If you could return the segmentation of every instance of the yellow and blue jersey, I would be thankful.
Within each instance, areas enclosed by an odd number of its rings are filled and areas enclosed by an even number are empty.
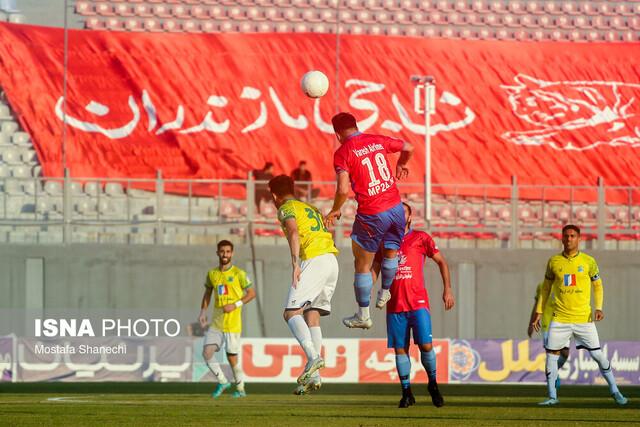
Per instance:
[[[296,222],[300,239],[300,256],[301,260],[305,260],[325,254],[330,253],[338,254],[338,250],[335,246],[332,235],[328,231],[324,225],[322,215],[316,207],[296,199],[289,199],[278,209],[278,218],[286,235],[286,229],[284,224],[287,219],[293,218]]]
[[[224,313],[222,306],[229,304],[233,304],[243,297],[246,289],[250,287],[252,284],[245,271],[235,266],[231,266],[228,270],[222,271],[218,268],[213,269],[208,272],[205,283],[205,288],[211,288],[214,300],[213,303],[213,313],[211,327],[223,332],[236,333],[241,333],[242,327],[242,316],[241,318],[242,307],[239,307],[229,313]]]

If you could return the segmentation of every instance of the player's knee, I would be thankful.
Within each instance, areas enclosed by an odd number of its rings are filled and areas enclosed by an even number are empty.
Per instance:
[[[568,359],[570,354],[570,349],[566,347],[565,347],[560,351],[560,355],[566,359]]]
[[[404,355],[408,354],[408,349],[402,348],[395,348],[395,354],[398,355]]]
[[[421,344],[420,347],[421,352],[429,352],[433,350],[433,346],[432,343],[424,343],[426,344]]]
[[[549,354],[558,355],[560,355],[561,351],[562,350],[550,350],[548,349],[545,351]]]
[[[202,355],[205,361],[206,361],[210,360],[217,351],[218,349],[217,345],[213,344],[215,345],[206,345],[203,349]]]

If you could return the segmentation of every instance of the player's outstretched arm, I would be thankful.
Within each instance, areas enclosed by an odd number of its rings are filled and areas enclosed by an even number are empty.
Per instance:
[[[432,258],[434,262],[438,265],[443,283],[443,299],[445,310],[449,310],[453,308],[455,304],[455,300],[451,288],[450,277],[450,273],[449,269],[448,264],[445,259],[441,252],[437,252]]]
[[[284,226],[290,249],[292,266],[292,286],[296,288],[301,272],[299,264],[300,240],[297,224],[295,218],[288,218],[284,220]]]
[[[212,287],[206,287],[203,296],[201,303],[201,310],[199,316],[199,322],[202,327],[205,328],[208,322],[207,315],[207,309],[209,305],[212,293]]]
[[[406,142],[404,142],[400,157],[399,157],[396,170],[396,177],[399,181],[407,177],[409,173],[409,168],[408,170],[407,165],[412,156],[414,148],[413,144]]]
[[[330,212],[324,217],[325,227],[333,226],[336,220],[340,219],[341,213],[341,208],[348,198],[350,187],[349,174],[345,171],[340,171],[337,175],[337,183],[333,206]]]

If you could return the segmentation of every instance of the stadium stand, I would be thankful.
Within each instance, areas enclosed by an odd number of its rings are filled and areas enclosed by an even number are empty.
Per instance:
[[[561,40],[581,42],[598,41],[640,41],[640,3],[633,1],[615,3],[571,0],[559,1],[526,1],[380,0],[305,0],[283,1],[258,0],[142,1],[128,2],[97,0],[76,1],[75,11],[82,19],[86,28],[122,31],[253,32],[308,32],[454,38],[475,39]]]
[[[640,2],[543,1],[359,0],[141,0],[131,1],[84,0],[75,2],[74,10],[83,28],[118,31],[181,32],[306,32],[484,39],[599,41],[640,41]],[[72,178],[45,178],[29,136],[21,127],[0,92],[0,241],[22,243],[91,242],[193,244],[213,244],[220,234],[232,233],[239,239],[247,239],[246,225],[252,222],[257,243],[284,243],[275,220],[275,209],[271,203],[262,203],[254,209],[251,195],[252,181],[235,182],[215,181],[189,183],[189,196],[171,195],[171,185],[179,185],[161,179],[144,181],[148,191],[131,188],[133,183],[143,181],[117,178],[94,181]],[[434,186],[432,230],[445,247],[554,247],[559,228],[568,221],[575,221],[587,229],[586,237],[592,242],[597,233],[599,208],[603,210],[606,247],[612,249],[640,249],[640,190],[633,188],[615,189],[627,193],[627,204],[587,203],[570,195],[568,204],[539,197],[511,198],[512,187],[503,186],[504,197],[457,196],[455,190],[441,191]],[[31,22],[29,10],[18,11],[15,3],[0,3],[0,18],[12,22]],[[345,205],[343,223],[336,231],[337,236],[347,236],[355,214],[355,203]],[[416,219],[424,216],[424,202],[421,196],[401,187],[404,196],[414,208]],[[191,185],[207,185],[219,189],[214,197],[195,197]],[[246,201],[228,197],[222,187],[241,184]],[[330,209],[331,199],[319,198],[311,201],[323,211]],[[595,196],[599,189],[594,187],[590,189]],[[313,187],[332,183],[313,183]],[[487,189],[477,186],[480,193]]]

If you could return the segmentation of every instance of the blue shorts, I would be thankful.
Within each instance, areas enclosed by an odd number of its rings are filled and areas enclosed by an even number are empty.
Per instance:
[[[430,312],[425,307],[419,310],[404,312],[387,314],[387,333],[388,339],[387,348],[408,348],[410,343],[410,335],[413,330],[414,343],[417,345],[432,343],[432,332]]]
[[[382,241],[386,249],[399,249],[404,235],[405,224],[404,209],[401,203],[379,214],[367,215],[357,214],[353,226],[351,238],[353,240],[365,250],[373,253],[377,252]]]

